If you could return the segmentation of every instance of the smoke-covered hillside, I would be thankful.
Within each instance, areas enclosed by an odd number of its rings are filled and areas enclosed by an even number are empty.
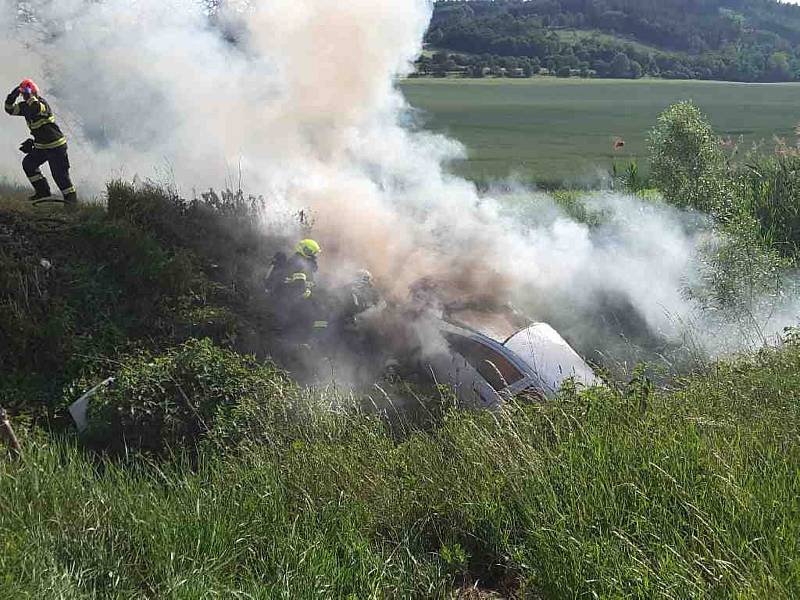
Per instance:
[[[432,7],[427,1],[361,0],[335,4],[317,0],[224,4],[212,16],[202,3],[179,1],[107,2],[39,0],[27,3],[25,13],[6,1],[1,24],[5,52],[22,60],[1,65],[2,78],[13,81],[35,75],[69,136],[75,172],[85,196],[116,175],[160,178],[187,198],[196,190],[233,182],[264,197],[270,209],[261,216],[264,232],[296,232],[291,215],[304,210],[314,222],[314,236],[325,249],[320,275],[333,285],[348,281],[359,268],[369,268],[386,298],[403,303],[420,280],[434,279],[441,301],[490,296],[496,304],[515,303],[536,319],[564,322],[580,344],[587,332],[576,315],[589,313],[612,297],[629,304],[651,329],[675,342],[683,337],[682,323],[695,322],[697,306],[680,291],[694,272],[704,231],[684,225],[685,216],[668,206],[642,206],[638,199],[599,195],[590,202],[611,216],[605,227],[593,229],[565,218],[546,196],[519,191],[533,207],[526,215],[509,208],[501,194],[480,194],[472,183],[449,175],[446,163],[464,151],[453,141],[407,125],[410,112],[394,83],[419,53]],[[22,124],[10,123],[0,131],[0,164],[6,174],[18,171],[14,150],[23,134]],[[766,337],[780,333],[785,321],[772,319]],[[726,337],[735,351],[750,337]],[[704,338],[717,347],[719,331]]]

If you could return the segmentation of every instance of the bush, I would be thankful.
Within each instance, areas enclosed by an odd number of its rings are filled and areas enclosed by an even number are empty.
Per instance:
[[[162,234],[173,231],[185,212],[185,207],[178,197],[159,186],[149,183],[138,185],[120,180],[116,180],[109,183],[107,187],[107,206],[109,216],[115,219],[131,223],[142,229]]]
[[[256,215],[263,207],[262,200],[231,192],[202,194],[199,200],[186,201],[152,184],[136,185],[118,181],[108,185],[108,211],[87,207],[58,221],[61,227],[44,231],[38,226],[41,216],[4,201],[0,209],[0,373],[0,401],[19,409],[39,412],[45,406],[52,409],[62,397],[64,384],[77,378],[105,372],[108,362],[136,347],[171,347],[189,338],[206,337],[231,345],[241,340],[242,323],[254,312],[259,320],[248,325],[248,339],[268,340],[265,330],[270,327],[259,304],[249,312],[251,297],[260,298],[262,277],[270,257],[283,243],[264,234]]]
[[[725,159],[715,135],[707,119],[692,102],[682,102],[670,106],[659,116],[657,125],[649,134],[650,164],[650,178],[669,203],[682,208],[691,208],[702,211],[723,219],[728,217],[732,209],[732,187],[728,176]]]
[[[278,402],[295,390],[286,375],[270,364],[261,364],[254,359],[216,346],[209,339],[188,341],[161,354],[141,352],[124,359],[117,370],[113,384],[102,390],[90,400],[89,421],[86,437],[91,444],[111,449],[129,448],[160,452],[170,448],[191,447],[212,432],[217,439],[223,439],[246,427],[236,418],[253,413],[254,406],[269,408],[270,403]],[[90,381],[82,381],[73,386],[73,396],[92,385]]]
[[[740,347],[747,345],[755,348],[776,341],[768,338],[767,327],[776,314],[792,314],[791,305],[798,291],[796,282],[788,275],[791,262],[776,251],[766,246],[760,236],[758,226],[751,217],[745,215],[734,221],[729,222],[722,233],[709,239],[700,253],[696,279],[687,288],[688,294],[704,309],[705,327],[718,326],[720,337],[724,332],[737,338],[731,342]],[[724,347],[726,340],[719,339],[719,346]]]
[[[650,134],[651,178],[669,203],[680,207],[701,210],[713,216],[720,227],[702,253],[698,280],[689,285],[688,293],[705,307],[707,316],[723,325],[741,324],[740,334],[755,332],[759,339],[749,340],[756,346],[766,341],[760,331],[773,315],[788,308],[797,287],[787,273],[797,255],[800,226],[800,154],[783,146],[773,156],[753,155],[747,165],[729,165],[707,120],[691,102],[684,102],[669,107],[659,118],[658,124]]]

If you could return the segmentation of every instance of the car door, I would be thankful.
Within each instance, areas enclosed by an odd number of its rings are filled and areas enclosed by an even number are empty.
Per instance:
[[[476,336],[449,332],[444,335],[452,354],[451,380],[455,380],[459,395],[463,398],[468,392],[473,398],[477,395],[482,405],[499,406],[507,395],[502,393],[508,388],[523,381],[527,376],[504,355]]]

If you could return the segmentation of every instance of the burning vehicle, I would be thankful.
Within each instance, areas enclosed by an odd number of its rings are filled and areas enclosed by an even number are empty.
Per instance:
[[[438,282],[423,279],[412,288],[410,301],[399,305],[382,303],[356,317],[353,324],[371,341],[365,346],[361,343],[353,361],[373,365],[371,377],[376,377],[386,363],[399,364],[402,373],[454,387],[460,404],[467,407],[496,409],[515,396],[543,400],[554,396],[568,379],[581,386],[589,387],[603,384],[591,367],[553,327],[546,323],[533,321],[507,304],[500,304],[488,297],[473,297],[466,300],[449,299]]]
[[[302,347],[302,356],[308,362],[306,372],[288,369],[303,385],[327,385],[334,381],[366,390],[391,373],[417,381],[423,379],[454,388],[460,406],[497,411],[511,399],[544,400],[553,397],[567,380],[586,387],[603,384],[587,363],[556,330],[546,323],[534,322],[507,305],[498,305],[486,297],[464,302],[444,301],[439,288],[424,281],[413,289],[411,301],[398,304],[382,300],[364,271],[360,273],[357,287],[345,286],[328,304],[338,308],[330,314],[330,326]],[[112,376],[88,391],[68,408],[80,431],[88,426],[88,408],[92,397],[105,387],[114,384]]]
[[[467,406],[496,409],[515,396],[544,399],[554,395],[566,380],[572,380],[579,385],[588,386],[601,385],[601,381],[592,369],[557,331],[547,324],[532,322],[508,309],[500,311],[466,310],[445,311],[437,325],[446,346],[426,359],[438,383],[446,383],[453,386],[461,403]]]

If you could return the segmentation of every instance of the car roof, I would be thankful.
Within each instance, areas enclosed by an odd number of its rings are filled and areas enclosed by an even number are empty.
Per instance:
[[[457,320],[449,314],[443,321],[443,330],[470,338],[493,350],[508,360],[525,375],[526,386],[535,386],[548,394],[556,392],[565,379],[572,378],[585,385],[597,385],[601,382],[592,369],[576,351],[549,324],[528,322],[528,326],[519,327],[519,322],[514,322],[502,313],[495,319],[489,317],[490,313],[481,313],[477,311],[468,311],[466,316],[470,323],[482,326],[490,335],[459,321],[466,315],[463,311],[456,314]],[[513,394],[520,390],[512,390]]]

